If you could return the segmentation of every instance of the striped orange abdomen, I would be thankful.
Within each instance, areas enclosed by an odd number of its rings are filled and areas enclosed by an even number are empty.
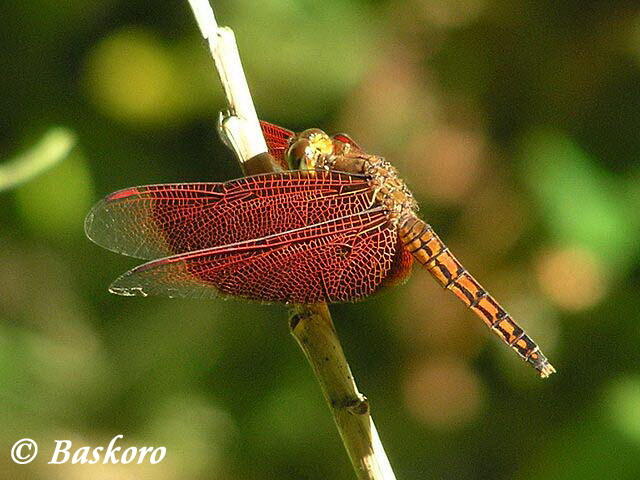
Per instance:
[[[417,261],[426,267],[429,271],[444,288],[451,291],[482,319],[487,326],[526,361],[538,371],[541,377],[545,378],[556,371],[542,353],[537,345],[485,289],[477,282],[448,249],[431,227],[422,220],[414,216],[410,216],[402,222],[399,227],[400,240]]]

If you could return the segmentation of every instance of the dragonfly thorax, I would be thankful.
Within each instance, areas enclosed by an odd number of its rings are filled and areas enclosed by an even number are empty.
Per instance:
[[[410,191],[393,166],[381,156],[368,154],[362,151],[357,145],[341,140],[345,135],[331,137],[321,130],[313,127],[302,132],[293,138],[287,152],[288,160],[292,167],[303,170],[325,169],[365,175],[369,178],[373,194],[372,201],[385,207],[388,212],[390,221],[395,225],[401,219],[413,216],[418,207]]]
[[[401,220],[411,216],[415,216],[418,206],[411,192],[405,183],[399,176],[395,167],[381,156],[367,154],[353,149],[348,149],[337,155],[321,155],[316,167],[326,169],[366,175],[373,194],[372,201],[382,206],[387,210],[391,223],[395,225]]]
[[[387,161],[383,157],[375,156],[370,156],[364,163],[364,173],[370,177],[369,181],[373,188],[375,193],[375,199],[388,210],[391,221],[396,225],[400,220],[410,216],[414,216],[418,206],[411,192],[403,180],[399,177],[396,169]]]

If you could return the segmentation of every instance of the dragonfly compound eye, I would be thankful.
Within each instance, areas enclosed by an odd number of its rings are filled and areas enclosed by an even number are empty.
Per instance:
[[[308,129],[299,134],[296,141],[292,144],[288,151],[288,158],[292,167],[302,169],[315,169],[321,155],[329,155],[333,154],[333,140],[325,133],[319,129],[314,128]]]
[[[302,139],[305,138],[309,140],[311,148],[313,149],[314,154],[318,155],[322,154],[329,155],[333,153],[333,140],[323,131],[316,128],[312,128],[304,131],[298,137]]]
[[[309,140],[305,138],[299,138],[288,148],[287,155],[290,166],[295,169],[306,169],[311,161],[311,158],[313,153]]]

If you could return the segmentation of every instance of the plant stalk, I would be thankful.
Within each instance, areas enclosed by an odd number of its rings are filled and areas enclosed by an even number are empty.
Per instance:
[[[327,304],[312,305],[296,305],[290,321],[290,330],[312,367],[334,419],[344,445],[359,480],[396,480],[370,414],[369,402],[358,390],[338,337]],[[231,29],[218,26],[208,0],[189,0],[203,37],[208,40],[212,55],[225,92],[230,111],[220,116],[218,127],[223,141],[236,154],[245,174],[267,173],[278,170],[278,166],[266,156],[267,149],[242,67],[234,35]]]

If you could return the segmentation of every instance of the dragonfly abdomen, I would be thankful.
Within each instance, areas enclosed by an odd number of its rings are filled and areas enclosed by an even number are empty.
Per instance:
[[[399,232],[400,238],[405,247],[436,279],[444,288],[451,291],[482,319],[489,328],[539,372],[541,377],[547,377],[555,371],[537,345],[498,303],[473,277],[462,265],[450,251],[430,226],[420,219],[414,216],[409,216],[399,225]]]

